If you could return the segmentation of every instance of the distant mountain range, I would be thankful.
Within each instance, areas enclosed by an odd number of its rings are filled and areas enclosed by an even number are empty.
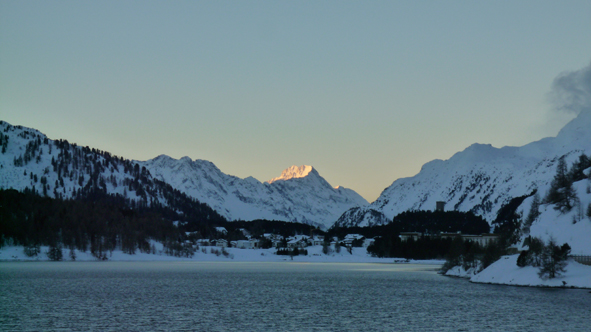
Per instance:
[[[178,160],[162,155],[153,159],[139,163],[155,177],[170,184],[182,192],[207,204],[229,220],[245,220],[262,219],[292,221],[315,225],[322,227],[330,227],[343,212],[352,207],[367,205],[367,201],[354,191],[341,187],[334,188],[311,166],[293,166],[283,171],[282,175],[266,182],[260,182],[252,177],[243,179],[222,173],[212,162],[201,160],[192,160],[186,156]]]
[[[434,210],[437,200],[446,202],[445,210],[472,211],[491,222],[499,208],[515,197],[526,195],[536,189],[544,196],[554,175],[557,162],[563,156],[570,165],[582,153],[591,154],[591,112],[582,112],[579,116],[566,125],[556,137],[547,138],[519,147],[494,148],[490,145],[474,144],[446,160],[435,160],[425,164],[416,176],[395,180],[371,205],[353,190],[340,187],[333,187],[311,166],[293,166],[283,171],[282,175],[266,182],[261,182],[251,177],[243,179],[223,173],[212,162],[184,157],[179,160],[163,155],[147,161],[136,161],[112,156],[108,153],[58,140],[52,140],[36,130],[0,121],[0,188],[12,188],[20,191],[33,190],[43,195],[67,198],[78,197],[93,190],[125,196],[131,201],[146,205],[155,203],[170,205],[182,199],[192,199],[211,208],[211,218],[224,218],[228,220],[270,219],[305,223],[327,228],[333,225],[345,227],[383,224],[392,220],[395,215],[408,210]]]
[[[83,197],[97,190],[107,194],[118,194],[139,205],[161,204],[168,205],[190,198],[206,204],[213,209],[211,218],[219,218],[218,214],[228,220],[246,220],[263,219],[299,222],[327,228],[345,211],[352,207],[365,205],[369,203],[352,190],[341,187],[332,188],[312,166],[293,166],[287,169],[278,177],[263,183],[251,177],[244,179],[222,173],[212,162],[201,160],[192,161],[188,156],[178,160],[162,155],[147,161],[136,161],[112,156],[110,153],[86,147],[81,147],[63,140],[52,140],[37,130],[20,126],[13,126],[3,121],[0,124],[0,145],[2,149],[0,156],[0,188],[12,188],[20,191],[31,190],[50,197],[72,198]]]
[[[583,153],[591,154],[591,111],[581,113],[564,127],[556,137],[550,137],[519,147],[508,147],[498,148],[483,144],[474,144],[462,151],[457,153],[447,160],[434,160],[424,165],[419,173],[412,177],[398,179],[383,191],[377,200],[366,206],[353,208],[345,212],[334,225],[343,227],[375,225],[389,222],[399,213],[409,210],[434,210],[437,201],[446,201],[445,210],[471,211],[482,216],[490,222],[494,220],[500,207],[515,197],[526,195],[537,189],[543,197],[547,191],[556,171],[556,166],[559,159],[564,156],[569,166]]]

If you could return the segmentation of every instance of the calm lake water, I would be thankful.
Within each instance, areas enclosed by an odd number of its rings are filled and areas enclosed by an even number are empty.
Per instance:
[[[0,266],[0,331],[591,331],[591,293],[587,290],[526,288],[473,284],[465,280],[438,276],[433,265],[265,263],[215,262],[63,262],[2,262]]]

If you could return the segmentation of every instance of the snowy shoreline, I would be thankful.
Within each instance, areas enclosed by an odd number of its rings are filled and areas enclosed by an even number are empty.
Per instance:
[[[212,253],[212,250],[220,252],[220,247],[200,247],[191,258],[170,256],[159,254],[137,253],[132,255],[126,254],[119,250],[107,253],[108,261],[146,262],[151,261],[190,261],[201,262],[205,261],[242,262],[284,262],[335,263],[377,263],[400,264],[422,264],[441,265],[445,262],[441,260],[422,260],[418,261],[390,258],[381,258],[373,257],[367,253],[365,248],[353,248],[351,255],[344,247],[340,253],[333,253],[326,255],[322,253],[322,246],[311,246],[306,248],[308,255],[294,256],[292,260],[291,256],[275,255],[276,249],[249,249],[225,248],[228,254],[227,258],[222,254]],[[33,261],[50,261],[46,254],[50,247],[41,246],[41,252],[36,257],[27,257],[24,252],[24,248],[18,246],[0,247],[0,262]],[[76,261],[99,261],[89,251],[83,252],[75,249]],[[63,249],[63,261],[72,261],[69,255],[70,249]],[[205,249],[205,253],[200,249]]]
[[[274,255],[275,249],[248,249],[226,248],[228,256],[211,252],[222,249],[217,247],[205,247],[206,254],[200,249],[190,258],[169,256],[162,254],[137,253],[133,255],[126,254],[118,250],[107,253],[108,261],[121,262],[148,262],[159,261],[182,262],[289,262],[312,263],[370,263],[393,264],[424,264],[440,266],[445,262],[441,260],[408,260],[392,258],[383,258],[371,257],[364,248],[354,248],[352,255],[345,250],[327,255],[322,254],[322,246],[312,246],[307,248],[308,255],[294,256],[292,260],[290,256]],[[474,283],[527,287],[591,289],[591,266],[583,265],[573,261],[569,261],[564,274],[553,279],[543,279],[538,276],[538,269],[533,267],[517,267],[516,262],[518,255],[504,256],[479,273],[472,270],[466,271],[458,266],[451,269],[441,276],[464,278]],[[13,246],[0,248],[0,263],[5,262],[35,262],[50,261],[46,254],[48,247],[41,247],[41,251],[37,257],[26,257],[23,247]],[[82,252],[75,250],[76,260],[81,262],[98,261],[90,252]],[[63,261],[72,262],[68,250],[63,250]]]
[[[565,271],[562,275],[552,279],[543,279],[538,276],[538,268],[530,266],[522,267],[517,266],[516,262],[519,255],[502,256],[503,257],[482,271],[476,274],[472,270],[466,271],[458,266],[451,269],[444,275],[447,276],[465,278],[474,283],[503,285],[525,287],[556,288],[568,288],[591,289],[591,266],[584,265],[571,260],[569,260]]]

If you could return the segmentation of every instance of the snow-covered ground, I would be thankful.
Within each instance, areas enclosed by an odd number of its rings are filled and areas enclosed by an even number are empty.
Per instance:
[[[552,279],[541,279],[538,275],[538,268],[532,267],[525,267],[521,268],[516,265],[517,255],[505,256],[479,273],[472,270],[466,271],[460,267],[454,267],[447,272],[446,276],[469,278],[471,282],[523,286],[591,288],[591,266],[586,266],[570,260],[565,271],[560,277]],[[214,254],[211,249],[221,251],[220,247],[201,247],[192,258],[176,257],[159,254],[138,253],[130,255],[117,250],[107,254],[109,261],[202,261],[271,262],[292,261],[291,256],[274,255],[275,249],[248,249],[226,248],[228,256]],[[364,248],[354,248],[351,255],[343,248],[340,253],[322,254],[322,246],[312,246],[307,248],[308,255],[293,256],[293,262],[329,263],[413,263],[441,265],[445,262],[441,260],[423,260],[419,261],[390,258],[378,258],[369,256]],[[24,252],[23,247],[12,246],[0,248],[0,261],[48,261],[49,259],[46,254],[48,247],[41,247],[41,253],[35,257],[27,257]],[[94,261],[98,260],[88,252],[82,252],[75,250],[76,261]],[[63,261],[71,261],[69,249],[63,250]],[[206,254],[201,250],[205,248]]]
[[[541,204],[539,208],[540,215],[533,223],[529,234],[523,234],[522,241],[528,236],[537,237],[547,242],[552,237],[559,246],[567,242],[571,248],[571,255],[591,255],[591,219],[585,215],[588,207],[591,203],[591,179],[586,179],[573,183],[573,189],[575,190],[578,201],[570,212],[562,213],[554,208],[556,207],[552,204]],[[525,218],[529,214],[534,197],[526,198],[517,210],[517,213]],[[589,174],[591,169],[587,169],[584,173]]]
[[[220,247],[201,247],[192,258],[186,258],[169,256],[162,254],[155,254],[137,253],[133,255],[129,255],[117,250],[107,254],[108,260],[115,261],[229,261],[252,262],[267,262],[292,261],[291,256],[275,255],[276,249],[248,249],[226,248],[228,257],[210,252],[214,250],[222,251]],[[444,262],[440,260],[407,261],[403,259],[383,258],[372,257],[367,253],[365,248],[354,248],[350,255],[344,247],[340,253],[332,253],[328,255],[322,254],[322,246],[312,246],[307,248],[308,255],[293,256],[293,261],[300,262],[355,263],[390,263],[399,262],[429,264],[440,265]],[[45,261],[49,260],[46,254],[48,247],[41,247],[41,253],[35,257],[27,257],[24,253],[23,247],[15,247],[13,246],[0,248],[0,261]],[[82,252],[75,250],[76,261],[96,261],[97,259],[88,252]],[[70,249],[63,249],[63,259],[67,261],[71,259],[69,255]],[[206,253],[203,253],[201,249],[205,249]]]
[[[460,267],[455,267],[449,270],[445,275],[460,277],[469,278],[471,282],[521,286],[554,287],[564,287],[591,288],[591,267],[569,260],[566,270],[561,276],[551,279],[543,279],[538,276],[539,268],[530,266],[522,267],[517,266],[516,262],[519,255],[502,256],[502,258],[477,274],[472,271],[466,271]]]

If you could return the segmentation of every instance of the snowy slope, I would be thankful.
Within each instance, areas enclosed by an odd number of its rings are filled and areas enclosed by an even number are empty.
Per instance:
[[[0,154],[0,188],[7,189],[14,189],[22,191],[26,188],[42,193],[46,190],[47,196],[52,197],[60,196],[64,198],[70,198],[75,196],[75,191],[87,185],[97,163],[105,170],[98,170],[103,179],[110,179],[104,183],[108,192],[126,195],[132,199],[138,199],[134,191],[128,192],[123,184],[125,179],[133,179],[132,175],[125,172],[123,164],[119,163],[108,163],[109,167],[105,167],[105,158],[88,149],[71,144],[49,139],[43,134],[37,130],[20,126],[13,126],[4,121],[0,121],[0,131],[7,142],[5,151]],[[74,160],[74,154],[80,156],[76,163],[70,162],[57,173],[52,161],[63,159],[70,161]],[[14,165],[19,158],[23,161],[20,165]]]
[[[0,154],[0,188],[22,190],[28,189],[52,197],[73,198],[82,190],[89,190],[96,186],[110,194],[119,194],[135,201],[142,201],[146,204],[153,200],[166,204],[162,190],[169,190],[153,180],[161,180],[189,196],[209,205],[221,215],[231,220],[270,219],[301,222],[321,226],[329,226],[347,209],[369,203],[353,190],[340,187],[332,188],[312,166],[293,166],[287,169],[278,177],[263,183],[251,177],[244,179],[222,173],[212,162],[201,160],[192,161],[188,156],[178,160],[162,155],[151,160],[140,162],[111,156],[108,152],[99,151],[60,140],[51,140],[37,130],[19,126],[14,126],[2,121],[0,125],[1,140],[0,145],[4,143],[4,152]]]
[[[569,260],[564,273],[557,277],[552,279],[546,278],[540,278],[538,274],[539,268],[530,266],[520,267],[516,264],[519,255],[512,255],[508,256],[504,256],[477,274],[467,273],[459,266],[455,267],[446,273],[447,276],[452,276],[469,278],[471,282],[478,283],[497,284],[519,286],[547,287],[566,288],[591,288],[591,266],[582,265],[572,260]]]
[[[216,212],[182,193],[177,192],[169,185],[153,178],[148,171],[134,161],[114,156],[107,152],[71,144],[63,140],[51,140],[37,130],[13,125],[0,120],[0,188],[22,191],[33,191],[45,196],[64,199],[79,198],[104,194],[117,195],[130,206],[148,206],[154,204],[161,204],[179,212],[189,208],[193,213],[209,219],[223,219]]]
[[[434,160],[424,165],[419,173],[413,177],[399,179],[383,191],[379,198],[368,206],[345,212],[335,224],[339,226],[360,226],[376,224],[391,220],[395,215],[408,210],[434,210],[437,201],[446,201],[445,210],[473,211],[490,222],[495,218],[497,210],[512,198],[530,193],[537,188],[541,194],[545,194],[554,175],[558,159],[564,155],[569,166],[582,153],[591,154],[591,112],[582,112],[579,116],[567,124],[556,137],[543,139],[521,147],[510,147],[496,148],[490,145],[474,144],[462,151],[457,153],[447,160]]]
[[[162,154],[154,159],[138,163],[147,168],[153,176],[166,182],[181,191],[207,204],[229,220],[272,219],[299,222],[329,227],[343,212],[352,207],[366,205],[367,201],[352,190],[340,187],[334,188],[323,179],[312,166],[293,166],[285,170],[282,175],[267,182],[262,183],[251,177],[243,179],[223,173],[213,163],[203,160],[192,160],[187,157],[177,160]]]
[[[591,255],[591,218],[586,216],[587,210],[591,202],[591,179],[584,179],[573,184],[578,200],[578,202],[572,210],[566,213],[562,213],[554,208],[553,204],[541,204],[539,210],[540,214],[538,218],[532,223],[529,234],[522,234],[522,240],[529,235],[540,238],[547,242],[552,237],[560,245],[567,242],[571,247],[571,255]],[[523,216],[528,215],[532,205],[533,197],[527,197],[516,211]],[[584,174],[589,174],[591,169],[587,169]]]

